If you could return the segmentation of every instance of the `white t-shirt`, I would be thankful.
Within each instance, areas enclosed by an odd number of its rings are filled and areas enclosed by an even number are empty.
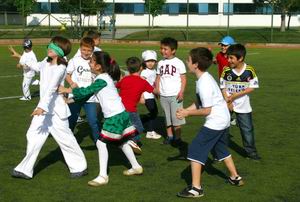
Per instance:
[[[145,69],[141,72],[141,77],[145,78],[148,83],[152,86],[154,87],[154,85],[156,78],[156,71],[157,70],[153,69],[152,70],[147,68]],[[145,99],[152,99],[154,98],[154,94],[152,93],[144,92],[143,94]]]
[[[206,72],[201,75],[201,76],[196,82],[196,93],[198,100],[199,107],[204,108],[208,107],[212,107],[211,109],[211,113],[207,116],[205,117],[205,121],[204,126],[210,129],[217,130],[223,130],[230,126],[230,115],[226,102],[223,97],[220,89],[218,85],[212,76],[207,72]]]
[[[78,87],[86,87],[93,83],[93,75],[91,72],[89,64],[89,60],[87,60],[83,58],[80,56],[77,57],[75,57],[70,60],[67,67],[67,73],[70,74],[71,74],[71,78],[73,82],[77,83]],[[86,102],[95,102],[95,97],[93,96]],[[71,94],[69,94],[69,98],[71,98],[74,96]]]
[[[224,72],[220,78],[220,88],[222,89],[226,88],[226,91],[229,96],[233,93],[237,93],[247,88],[259,88],[259,84],[257,75],[252,67],[246,64],[244,64],[244,66],[241,72],[237,72],[235,69],[225,68]],[[241,113],[248,113],[252,112],[252,108],[250,104],[250,99],[249,95],[245,95],[243,96],[238,98],[233,101],[233,108],[234,112]]]
[[[37,59],[35,53],[33,51],[27,52],[24,51],[19,61],[19,62],[21,65],[25,65],[27,63],[36,63],[37,61]],[[26,77],[34,77],[35,75],[35,71],[29,68],[23,68],[23,76]]]
[[[95,80],[100,79],[104,80],[107,84],[107,85],[96,94],[96,97],[100,104],[104,117],[104,118],[108,118],[118,114],[126,110],[119,95],[114,83],[112,79],[107,73],[98,74]]]
[[[80,48],[79,48],[73,57],[76,57],[81,56]],[[100,51],[102,51],[102,49],[98,47],[94,46],[94,48],[93,52]]]
[[[176,57],[175,57],[171,59],[164,59],[159,61],[157,67],[157,74],[160,75],[159,90],[160,88],[160,95],[165,96],[177,96],[180,91],[181,87],[181,75],[186,73],[186,68],[184,64],[181,60]]]

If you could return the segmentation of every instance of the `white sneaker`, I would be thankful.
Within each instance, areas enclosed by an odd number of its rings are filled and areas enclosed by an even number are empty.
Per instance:
[[[130,140],[127,142],[131,147],[132,149],[135,154],[141,154],[142,152],[141,148],[134,142],[135,141]]]
[[[91,186],[95,187],[107,184],[109,180],[108,176],[104,177],[105,176],[100,176],[100,175],[98,176],[94,179],[88,182],[88,185]]]
[[[79,116],[77,120],[77,123],[81,123],[84,122],[84,119]]]
[[[32,85],[39,85],[39,80],[37,79],[30,84]]]
[[[236,123],[236,119],[234,119],[230,121],[230,123],[233,127],[234,126],[238,123]]]
[[[31,97],[27,97],[24,96],[20,98],[18,99],[22,101],[27,101],[31,100]]]
[[[147,132],[146,134],[146,138],[153,139],[157,139],[161,138],[161,135],[158,134],[154,131],[150,131],[152,132]]]

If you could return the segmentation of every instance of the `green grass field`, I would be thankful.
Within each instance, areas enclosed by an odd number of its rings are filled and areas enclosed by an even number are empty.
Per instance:
[[[68,170],[65,164],[60,151],[53,138],[49,137],[40,153],[35,168],[34,178],[30,180],[15,179],[10,176],[10,172],[21,160],[24,156],[26,148],[26,132],[31,121],[30,115],[38,101],[36,96],[31,102],[22,102],[17,99],[0,99],[0,201],[14,201],[19,202],[30,201],[164,201],[186,201],[176,197],[176,193],[182,189],[191,182],[189,162],[180,158],[180,151],[174,147],[162,145],[162,140],[151,140],[143,138],[143,154],[137,158],[144,168],[144,175],[140,176],[126,177],[122,175],[122,171],[130,166],[119,148],[110,147],[109,171],[110,181],[108,185],[97,188],[87,186],[87,182],[95,177],[99,173],[97,151],[91,140],[89,126],[85,123],[78,125],[75,134],[87,158],[89,174],[79,179],[70,179]],[[299,152],[300,133],[299,82],[300,69],[299,64],[299,49],[248,49],[247,62],[255,67],[260,81],[260,87],[251,96],[257,147],[262,159],[259,163],[246,159],[243,155],[238,127],[232,127],[230,148],[237,167],[245,182],[245,187],[234,187],[225,182],[226,170],[222,163],[208,163],[202,178],[205,194],[200,200],[205,201],[300,201]],[[0,81],[1,87],[0,98],[21,95],[22,72],[15,68],[16,61],[10,57],[6,46],[0,46]],[[101,47],[107,51],[123,66],[128,56],[140,56],[142,51],[146,49],[154,49],[158,51],[158,46],[134,45],[110,45],[106,44]],[[189,117],[183,129],[183,140],[189,144],[204,121],[203,117]],[[194,99],[195,83],[195,77],[188,73],[188,82],[184,104],[187,107]],[[185,61],[190,47],[180,47],[176,55]],[[43,58],[46,53],[45,46],[35,46],[34,49],[39,59]],[[162,113],[160,111],[158,124],[161,129],[163,122]],[[216,77],[217,69],[215,65],[210,68],[210,72]],[[144,105],[139,107],[141,114],[145,113]],[[31,87],[32,92],[38,91],[38,87]],[[73,47],[73,54],[77,48],[77,47]]]

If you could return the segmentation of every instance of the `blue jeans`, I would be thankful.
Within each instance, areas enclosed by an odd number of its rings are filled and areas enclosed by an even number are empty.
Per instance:
[[[99,122],[97,118],[97,114],[96,103],[89,103],[85,102],[87,103],[75,103],[69,104],[70,112],[71,110],[71,115],[69,118],[69,126],[72,131],[74,131],[77,121],[78,117],[80,114],[81,108],[83,107],[87,116],[88,122],[90,126],[92,131],[92,136],[95,143],[97,141],[99,137],[99,133],[100,129]]]
[[[130,119],[130,120],[132,124],[137,130],[139,134],[136,136],[134,138],[135,141],[139,141],[141,139],[140,134],[144,132],[144,128],[139,115],[137,112],[128,112]]]
[[[238,126],[239,126],[242,138],[242,140],[244,148],[248,155],[255,155],[257,154],[257,150],[255,145],[254,132],[254,128],[252,120],[252,113],[236,113],[235,111]]]

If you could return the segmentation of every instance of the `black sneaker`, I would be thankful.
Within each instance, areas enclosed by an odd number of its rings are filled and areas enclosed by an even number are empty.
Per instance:
[[[258,161],[262,159],[261,158],[258,154],[254,153],[256,154],[249,154],[248,153],[247,158]]]
[[[173,137],[167,137],[163,142],[164,145],[172,144],[173,140]]]
[[[87,169],[84,170],[80,172],[71,173],[70,176],[72,178],[77,178],[87,175],[88,173]]]
[[[230,177],[228,177],[228,181],[231,185],[240,186],[244,185],[244,183],[242,179],[242,177],[238,176],[233,179]]]
[[[204,192],[202,188],[200,189],[197,188],[192,186],[191,184],[190,186],[189,186],[180,192],[178,193],[177,194],[178,197],[189,198],[196,198],[204,196]]]
[[[16,178],[20,178],[28,180],[32,179],[32,178],[21,172],[14,170],[11,172],[11,176]]]

